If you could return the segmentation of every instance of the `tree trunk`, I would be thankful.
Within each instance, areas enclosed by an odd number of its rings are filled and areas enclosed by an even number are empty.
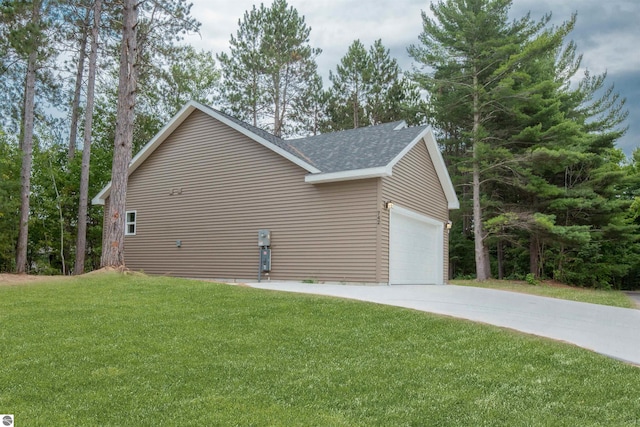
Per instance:
[[[474,68],[473,85],[473,113],[474,117],[473,130],[473,174],[472,179],[473,197],[474,242],[475,248],[476,272],[476,279],[480,281],[487,280],[490,276],[487,252],[484,243],[481,203],[480,202],[480,170],[479,147],[480,114],[479,107],[478,79]]]
[[[121,267],[125,265],[124,246],[126,195],[128,180],[128,166],[132,156],[133,127],[135,116],[135,98],[137,82],[137,42],[136,38],[137,16],[137,5],[136,0],[125,0],[123,14],[123,35],[122,39],[115,139],[112,172],[111,192],[109,198],[109,212],[104,225],[105,229],[101,266]]]
[[[25,81],[23,125],[21,147],[23,152],[21,170],[21,197],[20,218],[18,240],[16,256],[16,273],[26,273],[27,264],[28,229],[29,221],[30,199],[30,182],[32,166],[34,118],[35,114],[35,82],[36,78],[38,53],[36,46],[34,50],[29,54]],[[40,4],[37,0],[33,2],[33,13],[31,21],[34,26],[39,26],[40,16]]]
[[[504,277],[504,250],[503,245],[504,245],[502,240],[499,240],[497,244],[497,253],[498,275],[498,279],[503,281]]]
[[[94,9],[94,21],[92,29],[91,52],[90,51],[87,96],[85,112],[84,138],[82,159],[78,216],[78,225],[76,245],[76,256],[74,270],[74,274],[83,274],[85,259],[88,199],[89,174],[90,166],[92,123],[93,118],[95,83],[99,30],[101,12],[102,0],[95,0]]]
[[[280,107],[280,87],[279,70],[274,72],[273,85],[274,96],[273,100],[274,104],[274,127],[273,134],[277,137],[281,137]]]
[[[530,273],[534,275],[535,279],[540,277],[539,272],[539,242],[537,236],[534,234],[532,234],[530,240]]]
[[[88,35],[88,29],[90,17],[90,9],[87,6],[86,13],[81,32],[80,48],[76,76],[74,96],[72,104],[72,109],[69,140],[68,153],[68,158],[71,159],[75,156],[75,152],[77,144],[77,134],[78,122],[80,111],[80,100],[82,85],[82,79],[84,71],[84,66],[86,54],[86,47]]]
[[[355,91],[353,97],[353,128],[356,129],[359,127],[359,112],[358,114],[359,106],[359,89],[357,84],[356,82],[356,86]]]

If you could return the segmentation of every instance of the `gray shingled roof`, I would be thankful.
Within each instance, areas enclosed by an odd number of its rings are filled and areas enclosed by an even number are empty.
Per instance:
[[[386,166],[425,130],[427,126],[408,127],[401,121],[379,125],[330,133],[290,140],[284,140],[275,136],[268,132],[248,124],[224,113],[219,112],[230,120],[315,167],[323,173],[329,173],[381,167]]]
[[[337,172],[380,167],[386,166],[425,130],[427,126],[407,127],[402,121],[385,124],[325,134],[286,141],[293,149],[293,153],[300,157],[296,152],[302,153],[304,159],[325,173]]]

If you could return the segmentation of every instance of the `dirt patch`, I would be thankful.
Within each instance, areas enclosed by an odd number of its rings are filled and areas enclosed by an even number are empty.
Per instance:
[[[118,267],[106,267],[86,273],[81,276],[90,276],[114,272],[120,273],[126,275],[140,275],[144,276],[143,273],[133,271],[124,266]]]
[[[36,275],[18,274],[14,274],[0,273],[0,286],[5,285],[17,285],[34,283],[60,280],[69,277],[67,276],[56,276]]]
[[[4,273],[0,273],[0,286],[13,285],[23,285],[36,283],[57,281],[67,279],[74,277],[94,276],[96,275],[115,272],[125,275],[145,276],[143,273],[132,271],[124,267],[115,268],[113,267],[107,267],[92,271],[79,276],[45,275],[12,274]]]

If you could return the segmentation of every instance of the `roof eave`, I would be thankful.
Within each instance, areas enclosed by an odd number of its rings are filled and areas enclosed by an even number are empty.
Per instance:
[[[111,184],[111,180],[90,202],[94,205],[105,205],[106,198],[107,198],[110,192]]]
[[[384,177],[388,177],[392,176],[392,171],[391,167],[385,166],[383,167],[378,167],[337,172],[310,174],[305,176],[305,182],[315,184],[335,182]]]

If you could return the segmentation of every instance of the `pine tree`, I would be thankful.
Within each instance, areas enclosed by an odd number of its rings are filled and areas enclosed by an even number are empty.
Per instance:
[[[85,113],[83,148],[81,172],[79,195],[78,220],[76,244],[76,255],[74,269],[74,274],[83,274],[85,266],[86,238],[87,230],[87,212],[89,200],[89,175],[90,169],[91,151],[95,87],[98,47],[98,41],[102,8],[102,0],[95,0],[93,7],[93,24],[91,30],[91,37],[89,61],[89,66]]]
[[[390,56],[389,49],[385,48],[379,38],[367,51],[360,41],[356,40],[350,45],[346,54],[337,66],[335,73],[331,71],[329,76],[332,86],[325,94],[325,116],[321,127],[322,131],[336,131],[390,122],[398,120],[404,120],[411,124],[418,124],[424,120],[424,102],[416,85],[404,77],[396,60]]]
[[[149,131],[139,124],[144,116],[136,118],[136,105],[139,88],[153,75],[154,59],[169,51],[174,51],[174,42],[180,39],[180,35],[190,30],[197,30],[199,25],[190,15],[191,5],[184,0],[145,0],[140,2],[125,0],[122,12],[122,37],[120,45],[120,60],[117,108],[116,112],[111,191],[109,198],[109,211],[104,224],[105,229],[101,265],[119,267],[124,266],[124,220],[128,174],[128,166],[131,159],[134,146],[134,132],[141,129]],[[158,130],[159,126],[153,126],[152,134]],[[137,140],[148,141],[146,136]],[[158,119],[151,118],[157,125]]]
[[[46,40],[45,30],[48,25],[46,17],[46,11],[41,0],[34,0],[30,2],[22,1],[8,1],[0,5],[0,20],[3,24],[5,48],[12,51],[18,60],[26,63],[23,98],[20,145],[22,151],[21,178],[21,196],[20,219],[16,255],[16,273],[25,273],[27,268],[27,260],[31,174],[33,158],[33,151],[35,115],[36,82],[39,69],[50,54]]]
[[[284,0],[275,0],[269,9],[263,5],[246,12],[235,35],[230,38],[230,54],[222,54],[218,56],[223,75],[222,96],[225,109],[234,116],[271,131],[276,136],[294,135],[301,131],[302,124],[295,120],[294,105],[300,105],[303,99],[312,96],[312,82],[316,81],[317,71],[316,58],[322,50],[313,48],[309,44],[309,36],[311,29],[306,24],[304,18]]]
[[[331,130],[338,130],[361,127],[369,124],[365,111],[371,78],[372,70],[372,62],[364,46],[359,40],[355,40],[349,47],[346,54],[336,67],[336,72],[329,71],[329,80],[333,83],[330,91],[330,104]]]
[[[135,96],[137,89],[137,62],[138,58],[137,43],[138,6],[135,0],[124,0],[121,50],[116,125],[112,171],[111,192],[109,200],[109,211],[104,224],[105,229],[102,254],[101,266],[121,267],[125,265],[124,254],[124,237],[126,198],[126,190],[128,182],[128,168],[132,155],[133,131],[135,115]]]
[[[433,123],[453,137],[468,165],[460,165],[471,178],[472,228],[474,239],[477,280],[484,280],[490,277],[489,253],[484,221],[488,219],[484,212],[487,196],[482,187],[487,173],[493,173],[509,163],[511,155],[507,149],[501,146],[517,129],[501,126],[499,120],[510,98],[503,90],[503,85],[531,61],[535,61],[539,53],[547,51],[560,43],[572,26],[571,22],[553,30],[543,31],[551,16],[546,16],[539,22],[532,21],[528,15],[511,23],[508,22],[508,12],[511,5],[511,0],[449,0],[431,4],[434,19],[423,13],[423,32],[420,36],[421,45],[408,48],[410,55],[428,70],[413,73],[413,78],[429,92],[432,109],[438,111],[432,117]],[[521,94],[528,93],[530,88],[524,87]]]
[[[405,91],[410,83],[404,81],[401,76],[401,72],[396,60],[390,56],[390,51],[383,46],[381,39],[377,39],[370,48],[368,53],[370,64],[369,88],[366,103],[366,108],[369,122],[373,125],[390,122],[396,120],[403,115],[403,107],[405,99]]]

